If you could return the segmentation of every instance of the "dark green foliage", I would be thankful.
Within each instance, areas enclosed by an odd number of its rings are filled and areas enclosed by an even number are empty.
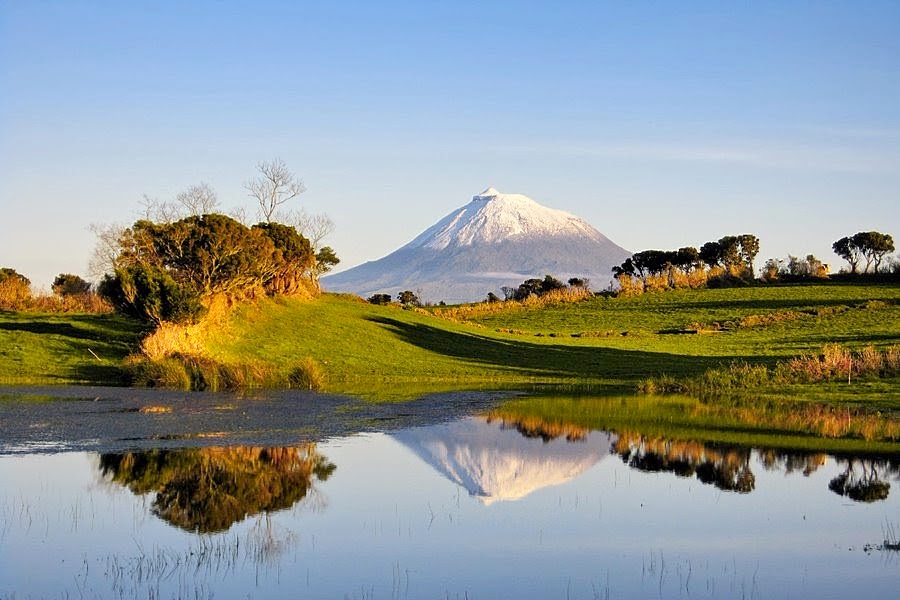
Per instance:
[[[315,254],[316,269],[317,275],[320,276],[332,270],[336,265],[340,263],[340,260],[330,246],[324,246]]]
[[[256,224],[251,231],[261,231],[273,242],[276,252],[275,263],[270,274],[264,278],[262,283],[267,292],[287,294],[292,293],[303,287],[304,283],[316,265],[316,261],[310,241],[301,235],[292,227],[277,223],[272,222]]]
[[[52,287],[53,293],[62,297],[79,295],[88,293],[90,289],[90,283],[86,281],[77,275],[71,274],[59,274],[54,280]]]
[[[276,223],[262,223],[250,228],[229,217],[219,214],[207,214],[191,216],[172,223],[155,223],[145,220],[138,221],[122,235],[114,276],[105,278],[100,293],[121,311],[149,322],[182,321],[197,318],[203,300],[212,295],[224,293],[237,297],[252,297],[259,293],[290,294],[306,288],[312,279],[316,261],[310,242],[292,227]]]
[[[703,244],[700,248],[698,252],[700,260],[708,266],[711,267],[719,266],[722,262],[723,252],[719,242],[711,241]]]
[[[515,300],[523,300],[533,295],[540,296],[552,291],[566,288],[566,284],[548,274],[544,279],[533,278],[525,280],[515,291],[512,297]]]
[[[115,274],[111,276],[107,275],[99,286],[99,294],[116,308],[120,312],[149,323],[158,324],[164,321],[183,322],[194,320],[202,314],[202,307],[199,294],[178,283],[163,269],[159,267],[133,265],[115,269]]]
[[[493,292],[489,292],[487,296],[487,302],[492,303],[500,302],[502,300]]]
[[[673,265],[685,271],[688,271],[698,267],[700,263],[699,251],[694,247],[683,247],[676,251],[674,259],[672,262]]]
[[[859,232],[854,237],[866,261],[865,272],[869,272],[870,266],[874,266],[873,272],[878,272],[882,261],[885,255],[894,251],[894,243],[892,237],[889,235],[874,231],[867,232]]]
[[[403,305],[413,305],[417,306],[421,304],[418,297],[414,292],[407,290],[398,293],[398,302]]]
[[[388,294],[374,294],[367,299],[368,303],[379,305],[383,305],[390,304],[391,300],[391,296]]]
[[[622,275],[634,276],[638,274],[634,263],[633,258],[629,257],[619,266],[615,266],[612,268],[612,272],[615,277]]]
[[[874,264],[873,272],[878,272],[884,257],[895,249],[894,243],[891,235],[873,231],[859,232],[851,236],[843,237],[833,243],[832,248],[835,253],[849,263],[851,273],[857,273],[859,265],[862,260],[866,261],[864,272],[868,273],[870,269]]]

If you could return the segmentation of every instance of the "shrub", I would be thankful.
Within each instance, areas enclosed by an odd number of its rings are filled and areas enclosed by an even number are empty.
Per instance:
[[[288,377],[288,382],[291,388],[314,390],[321,390],[324,386],[325,380],[325,376],[320,366],[315,360],[310,357],[305,357],[298,366],[291,371]]]
[[[10,268],[0,268],[0,309],[11,310],[22,310],[31,298],[30,280]]]
[[[80,276],[72,274],[59,274],[54,280],[51,288],[54,294],[62,297],[66,297],[87,294],[90,289],[90,283],[81,278]]]

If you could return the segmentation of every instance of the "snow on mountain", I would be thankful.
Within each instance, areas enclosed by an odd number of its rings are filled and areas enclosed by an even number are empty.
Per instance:
[[[493,188],[488,188],[465,205],[446,216],[401,248],[385,257],[324,278],[322,283],[326,290],[356,293],[364,297],[377,293],[396,294],[404,290],[416,291],[423,301],[470,302],[484,299],[488,292],[499,293],[502,286],[515,287],[526,279],[550,274],[564,281],[571,277],[589,278],[596,289],[605,287],[611,279],[611,268],[625,260],[631,254],[611,241],[584,220],[568,212],[546,207],[524,195],[502,193]]]
[[[499,501],[513,501],[521,499],[539,489],[562,484],[579,476],[609,454],[613,441],[612,435],[601,432],[591,432],[584,440],[570,441],[562,438],[546,441],[540,438],[527,438],[517,431],[482,417],[468,417],[461,420],[444,424],[406,429],[389,435],[408,448],[442,475],[466,489],[470,495],[486,505]]]
[[[503,194],[492,187],[473,197],[469,204],[453,212],[425,231],[408,244],[406,248],[422,247],[439,250],[451,247],[470,246],[480,244],[494,244],[518,238],[529,238],[571,236],[588,236],[599,240],[603,237],[585,221],[567,212],[546,207],[521,194]]]

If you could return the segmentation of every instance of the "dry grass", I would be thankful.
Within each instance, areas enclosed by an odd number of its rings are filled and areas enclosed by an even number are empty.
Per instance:
[[[592,297],[592,293],[587,289],[579,287],[569,287],[548,292],[540,296],[533,295],[521,301],[509,300],[498,302],[484,302],[447,307],[437,307],[425,312],[457,323],[468,323],[470,319],[480,318],[488,316],[524,310],[545,308],[562,304],[578,302]]]
[[[853,352],[845,347],[835,344],[829,344],[824,347],[822,353],[817,355],[803,355],[778,364],[774,373],[775,380],[784,383],[810,383],[859,377],[893,377],[900,374],[900,346],[892,346],[883,350],[879,350],[873,346],[867,346],[857,352]]]
[[[33,294],[28,284],[17,279],[8,279],[0,283],[0,310],[36,313],[108,313],[114,309],[111,305],[94,293],[90,293],[61,296],[47,294],[43,293]]]

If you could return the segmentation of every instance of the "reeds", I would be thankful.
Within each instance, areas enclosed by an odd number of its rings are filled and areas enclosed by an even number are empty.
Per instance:
[[[209,357],[189,354],[177,353],[153,358],[143,355],[134,355],[125,362],[132,384],[153,387],[161,387],[193,391],[214,391],[268,388],[292,388],[314,390],[321,390],[325,383],[325,375],[320,365],[310,357],[306,357],[295,367],[287,372],[270,363],[259,361],[245,361],[238,363],[225,363]]]

